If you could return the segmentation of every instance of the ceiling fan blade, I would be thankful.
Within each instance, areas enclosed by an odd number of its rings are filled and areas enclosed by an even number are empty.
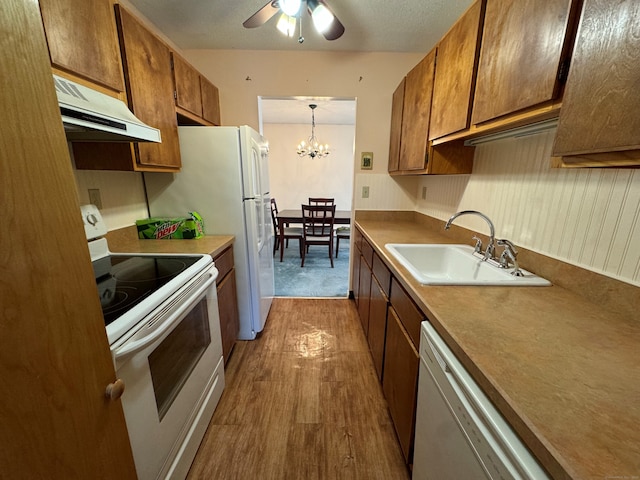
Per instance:
[[[341,37],[345,30],[344,26],[329,7],[323,0],[316,0],[314,1],[307,1],[307,6],[309,14],[312,14],[312,10],[317,4],[321,4],[334,16],[333,20],[331,24],[326,31],[322,33],[324,37],[328,40],[335,40]]]
[[[275,1],[270,1],[263,7],[246,20],[242,25],[246,28],[254,28],[258,27],[262,25],[272,18],[279,10],[278,1],[274,0]]]

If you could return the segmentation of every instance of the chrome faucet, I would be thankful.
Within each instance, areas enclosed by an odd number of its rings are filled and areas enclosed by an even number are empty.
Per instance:
[[[490,235],[489,242],[485,251],[483,260],[490,260],[494,258],[495,250],[495,230],[494,226],[492,222],[487,216],[480,212],[473,210],[466,210],[458,212],[451,216],[445,225],[445,230],[449,229],[453,221],[458,217],[462,215],[469,214],[474,214],[479,216],[485,220],[488,224],[490,229]],[[476,237],[473,238],[476,239],[476,251],[480,252],[482,244]]]

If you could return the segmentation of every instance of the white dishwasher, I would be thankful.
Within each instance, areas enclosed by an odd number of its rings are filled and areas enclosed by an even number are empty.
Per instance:
[[[421,359],[419,377],[413,472],[412,480],[443,480],[520,479],[541,480],[549,477],[453,354],[429,322],[422,322],[420,350]]]

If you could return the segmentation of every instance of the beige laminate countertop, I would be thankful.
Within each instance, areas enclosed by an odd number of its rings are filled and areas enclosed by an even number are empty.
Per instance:
[[[211,254],[214,258],[225,250],[225,249],[233,244],[235,237],[230,235],[207,235],[199,239],[193,239],[185,240],[179,239],[163,240],[141,239],[137,238],[137,230],[135,226],[127,227],[109,232],[106,236],[110,251],[122,253],[174,253],[197,254]]]
[[[385,243],[457,243],[448,232],[434,230],[414,221],[374,220],[357,218],[356,223],[379,255],[416,302],[459,359],[551,475],[558,479],[640,479],[640,314],[614,314],[563,287],[519,287],[421,286],[384,248]]]

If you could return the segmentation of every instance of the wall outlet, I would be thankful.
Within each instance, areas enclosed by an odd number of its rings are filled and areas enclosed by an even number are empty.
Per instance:
[[[421,198],[424,200],[426,200],[427,188],[428,187],[424,186],[422,188]]]
[[[369,198],[369,186],[363,186],[362,189],[362,198]]]
[[[102,209],[102,203],[101,199],[100,190],[98,189],[88,189],[89,199],[89,203],[95,205],[98,209]]]

